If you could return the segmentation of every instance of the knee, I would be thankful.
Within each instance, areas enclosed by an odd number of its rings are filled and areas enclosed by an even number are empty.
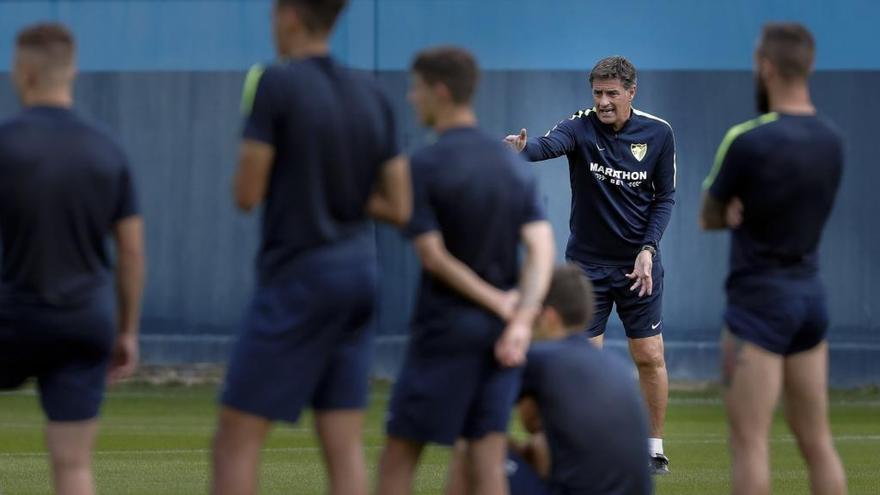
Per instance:
[[[654,345],[638,349],[633,349],[632,354],[633,361],[640,371],[665,369],[665,359],[662,346],[652,346]]]
[[[53,467],[57,470],[74,470],[89,469],[91,453],[89,449],[78,446],[63,446],[65,447],[55,448],[50,452],[50,457]]]
[[[798,436],[798,444],[806,462],[810,465],[817,465],[826,464],[833,460],[837,457],[836,451],[830,438],[825,438],[805,436]]]

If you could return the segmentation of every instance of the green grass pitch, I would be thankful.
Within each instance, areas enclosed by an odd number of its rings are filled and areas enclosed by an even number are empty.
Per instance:
[[[94,465],[100,494],[195,494],[207,492],[209,445],[215,422],[215,387],[124,385],[113,389],[107,397]],[[658,495],[721,494],[728,491],[728,456],[725,441],[726,429],[717,391],[673,393],[668,414],[666,450],[671,460],[672,475],[657,480]],[[33,389],[0,395],[0,495],[49,494],[49,479],[42,438],[43,421]],[[838,447],[846,465],[851,494],[880,494],[880,392],[846,392],[833,395],[831,416]],[[281,425],[275,428],[264,451],[261,477],[263,494],[323,494],[324,476],[316,441],[307,417],[297,426]],[[771,442],[775,494],[808,494],[806,471],[787,428],[777,419]],[[382,420],[388,395],[388,385],[377,384],[373,386],[365,439],[372,474],[382,445]],[[416,494],[442,494],[448,451],[440,448],[427,449],[417,479]]]

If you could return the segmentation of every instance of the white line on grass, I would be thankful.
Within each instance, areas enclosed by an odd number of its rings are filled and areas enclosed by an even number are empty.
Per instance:
[[[198,449],[124,450],[116,450],[96,451],[94,455],[108,456],[119,455],[166,455],[207,454],[212,451],[206,448]],[[693,439],[677,440],[673,437],[669,439],[669,444],[709,444],[726,443],[726,438],[720,435],[707,435],[702,439]],[[845,435],[834,437],[835,442],[880,442],[880,435]],[[266,448],[261,451],[267,453],[297,453],[320,452],[320,447],[287,447],[285,448]],[[0,458],[31,457],[38,457],[45,456],[46,452],[19,452],[17,453],[0,453]],[[787,436],[783,437],[775,437],[771,439],[771,443],[795,443],[794,437]],[[374,445],[365,447],[366,450],[380,450],[382,446]]]

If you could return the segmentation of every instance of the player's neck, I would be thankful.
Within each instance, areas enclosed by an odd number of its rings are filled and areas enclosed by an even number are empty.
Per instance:
[[[37,91],[26,93],[22,96],[23,106],[28,107],[46,106],[50,107],[73,108],[73,101],[72,92],[68,89],[57,89],[59,90]]]
[[[793,115],[812,115],[817,112],[810,98],[808,85],[804,82],[784,85],[769,91],[768,98],[769,96],[770,111]]]
[[[282,56],[286,58],[297,59],[302,59],[319,56],[327,56],[330,52],[330,47],[328,39],[323,37],[303,37],[294,38],[289,40],[283,51]]]
[[[453,128],[474,127],[477,125],[477,119],[475,114],[470,106],[454,106],[439,112],[435,120],[433,128],[435,132],[440,133]]]

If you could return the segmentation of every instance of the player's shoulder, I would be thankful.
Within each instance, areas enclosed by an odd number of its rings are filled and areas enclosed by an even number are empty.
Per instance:
[[[672,133],[673,131],[671,124],[667,121],[655,115],[633,108],[632,110],[634,117],[640,120],[642,124],[648,127],[656,128],[664,133]]]
[[[559,122],[556,127],[561,126],[569,126],[578,125],[590,121],[590,115],[595,113],[592,108],[587,108],[578,110],[573,113],[567,118]]]
[[[769,112],[755,118],[747,120],[732,126],[725,134],[722,145],[728,147],[736,143],[744,143],[765,138],[767,134],[772,133],[775,129],[774,123],[779,122],[780,116],[777,112]]]

